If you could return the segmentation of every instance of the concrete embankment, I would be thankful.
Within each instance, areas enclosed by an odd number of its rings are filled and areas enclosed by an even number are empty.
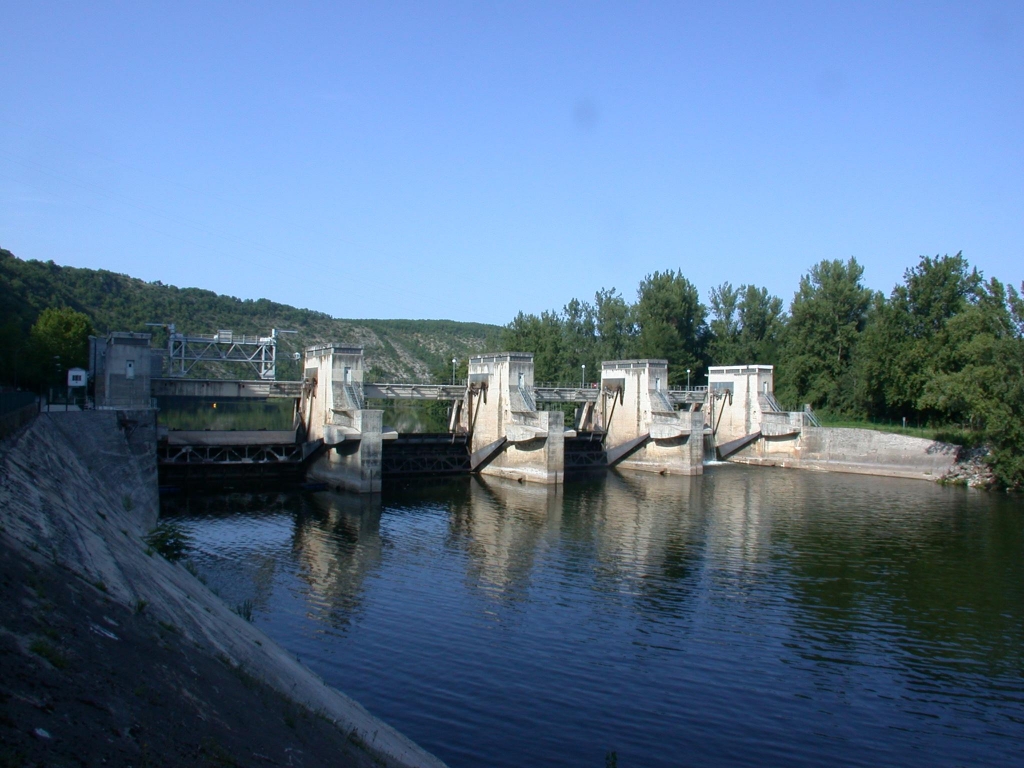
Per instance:
[[[865,429],[805,427],[796,436],[762,437],[729,457],[730,461],[747,464],[931,480],[936,481],[943,478],[955,464],[960,450],[959,446],[930,440]]]
[[[143,538],[156,522],[159,512],[156,479],[154,420],[151,413],[84,412],[41,415],[0,444],[0,520],[4,562],[23,569],[34,564],[101,591],[103,599],[118,605],[123,616],[143,614],[155,624],[174,631],[160,640],[160,647],[175,643],[179,651],[195,656],[197,669],[215,659],[258,680],[296,704],[330,722],[373,761],[383,765],[441,768],[444,764],[323,681],[248,622],[235,614],[183,567],[169,562],[149,550]],[[183,691],[181,705],[172,718],[176,723],[195,708]],[[0,635],[11,636],[12,630],[4,629]],[[5,575],[5,582],[18,578]]]

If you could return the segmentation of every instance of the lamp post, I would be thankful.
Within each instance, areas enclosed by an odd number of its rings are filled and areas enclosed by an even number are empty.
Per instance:
[[[456,381],[455,382],[456,372],[457,358],[453,357],[452,362],[452,385],[455,385]]]
[[[581,389],[586,387],[585,386],[585,371],[586,367],[584,363],[581,366]]]
[[[687,369],[687,390],[691,389],[690,388],[690,379],[691,369]]]

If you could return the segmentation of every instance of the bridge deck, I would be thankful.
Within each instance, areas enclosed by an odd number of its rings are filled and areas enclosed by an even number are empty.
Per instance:
[[[417,383],[368,383],[363,385],[365,399],[400,399],[453,401],[465,399],[466,386],[460,385]],[[562,403],[597,402],[601,391],[599,387],[576,387],[543,386],[533,388],[532,392],[536,402]],[[668,394],[670,401],[676,405],[706,402],[706,390],[670,390]]]
[[[299,381],[220,380],[216,379],[152,378],[151,383],[152,397],[190,397],[215,400],[238,399],[301,398],[303,382]]]
[[[364,383],[363,390],[365,399],[401,399],[454,401],[463,399],[466,394],[466,385],[457,385],[422,383]]]
[[[155,378],[151,380],[153,397],[192,397],[206,399],[240,399],[301,398],[303,381],[222,380],[171,378]],[[453,385],[430,383],[397,383],[375,382],[362,385],[365,399],[390,399],[452,401],[463,400],[466,395],[466,387],[462,384]],[[595,386],[580,387],[542,386],[532,389],[536,402],[565,403],[597,402],[601,389]],[[703,403],[706,399],[706,389],[670,390],[666,394],[673,405]]]

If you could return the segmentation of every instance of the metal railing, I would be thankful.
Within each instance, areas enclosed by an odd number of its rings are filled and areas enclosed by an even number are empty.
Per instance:
[[[804,404],[803,413],[812,426],[817,427],[822,427],[822,423],[813,410],[810,404]]]

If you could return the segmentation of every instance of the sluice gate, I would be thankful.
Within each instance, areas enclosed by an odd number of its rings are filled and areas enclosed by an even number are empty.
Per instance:
[[[468,436],[448,433],[413,433],[411,434],[399,434],[397,438],[383,443],[381,458],[381,473],[384,478],[408,476],[435,476],[468,474],[470,470],[470,457],[468,449]]]
[[[572,472],[605,469],[608,465],[607,455],[604,446],[604,432],[578,431],[574,437],[566,437],[564,445],[564,460],[565,470],[567,474]]]
[[[297,484],[303,482],[307,463],[317,447],[296,441],[294,432],[240,432],[171,432],[159,439],[157,446],[157,464],[160,487],[179,490],[195,488],[234,488],[268,484]]]

